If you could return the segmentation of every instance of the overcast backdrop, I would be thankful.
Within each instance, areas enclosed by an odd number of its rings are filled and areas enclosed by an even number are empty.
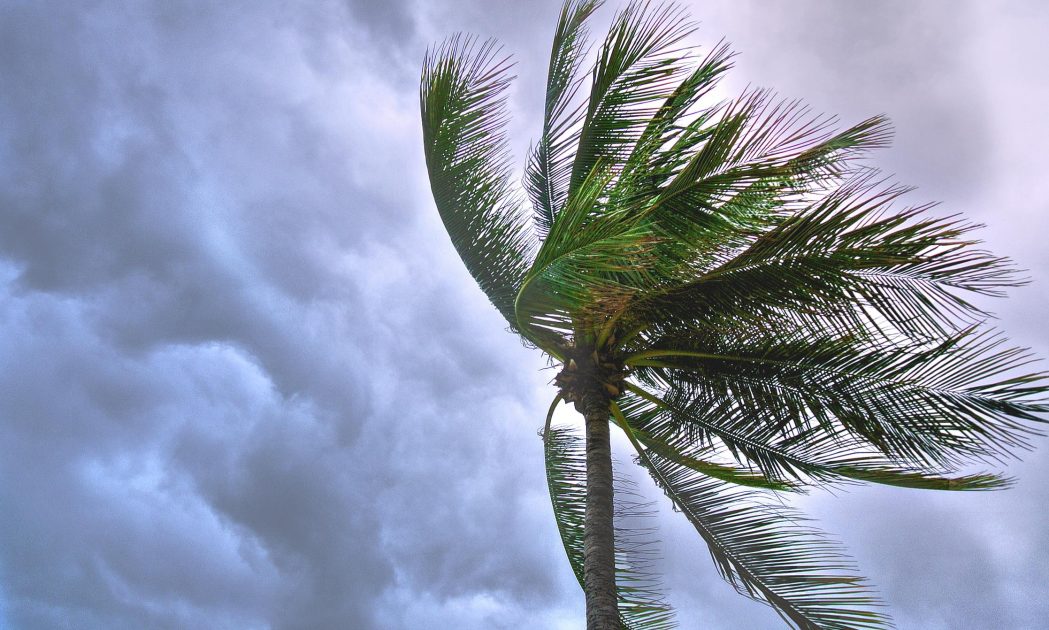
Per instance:
[[[0,628],[582,628],[582,597],[564,556],[549,507],[537,430],[553,391],[542,357],[522,347],[469,278],[442,230],[425,178],[418,119],[417,74],[426,45],[458,30],[499,37],[520,63],[512,99],[514,148],[520,161],[538,128],[545,68],[558,2],[321,0],[316,2],[55,2],[0,0]],[[981,233],[993,250],[1013,256],[1035,282],[993,305],[1014,341],[1049,356],[1045,306],[1049,275],[1049,73],[1049,5],[1039,0],[707,1],[691,7],[702,24],[694,42],[708,46],[725,36],[741,54],[723,94],[764,85],[852,123],[881,112],[895,120],[896,142],[876,162],[919,190],[911,199],[944,201],[937,213],[962,212],[990,226]],[[850,547],[903,629],[984,630],[1049,628],[1049,449],[1008,468],[1021,482],[1005,494],[946,495],[885,488],[814,494],[800,503]],[[660,516],[667,583],[685,629],[781,628],[771,610],[741,598],[719,579],[698,538],[681,516],[666,509]],[[600,33],[616,2],[594,24]]]

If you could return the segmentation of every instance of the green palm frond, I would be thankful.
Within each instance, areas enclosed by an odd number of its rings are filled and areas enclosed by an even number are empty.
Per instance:
[[[526,167],[525,184],[534,207],[537,232],[542,239],[548,234],[567,197],[575,148],[579,135],[579,129],[585,110],[575,99],[581,84],[578,74],[586,53],[587,37],[586,21],[601,4],[600,0],[569,0],[563,5],[554,38],[549,67],[544,113],[543,133]]]
[[[881,183],[872,170],[853,178],[825,198],[789,216],[755,236],[743,235],[718,239],[724,252],[719,263],[697,273],[690,281],[652,293],[632,307],[636,319],[656,325],[679,326],[698,321],[764,319],[788,311],[820,314],[824,323],[834,325],[840,332],[855,334],[872,327],[917,338],[937,338],[988,316],[966,298],[965,292],[999,296],[1001,289],[1023,284],[1009,261],[974,248],[968,234],[976,227],[953,219],[921,218],[925,206],[892,212],[892,202],[908,189]],[[747,246],[733,248],[726,245],[748,239]]]
[[[682,445],[675,431],[653,422],[664,410],[660,408],[652,408],[651,401],[662,402],[648,394],[646,399],[633,400],[628,393],[624,401],[617,403],[621,408],[615,421],[619,427],[649,450],[677,464],[691,469],[707,476],[743,486],[780,491],[798,491],[799,487],[784,475],[774,478],[750,466],[745,467],[717,461],[719,453],[710,444],[696,445],[694,439],[691,444]],[[628,390],[637,387],[627,383]]]
[[[593,72],[586,112],[577,147],[570,181],[572,187],[581,183],[599,163],[603,163],[612,167],[615,172],[620,171],[624,160],[652,118],[688,72],[686,64],[687,52],[681,48],[682,41],[694,31],[694,25],[683,19],[684,13],[680,8],[667,4],[652,7],[646,2],[631,2],[616,18],[599,52]]]
[[[654,159],[665,175],[674,172],[673,166],[661,161],[670,156],[681,155],[680,146],[672,143],[688,142],[694,138],[696,129],[703,129],[703,125],[716,113],[718,106],[696,110],[700,100],[711,92],[725,72],[732,67],[731,60],[734,55],[723,41],[712,49],[688,76],[680,82],[646,123],[629,156],[624,163],[623,176],[633,171],[642,171],[649,175],[654,175],[651,165]]]
[[[727,416],[736,407],[749,411],[733,414],[740,426],[760,426],[773,440],[785,439],[819,429],[835,436],[842,428],[890,458],[921,466],[954,468],[976,461],[999,460],[1029,447],[1029,438],[1039,432],[1032,427],[1049,408],[1040,396],[1044,390],[1044,374],[1019,372],[1032,358],[1024,349],[1007,347],[999,335],[967,329],[936,345],[917,347],[856,343],[849,339],[813,338],[804,331],[793,336],[785,329],[776,337],[755,338],[731,334],[690,339],[685,347],[665,348],[660,343],[625,360],[637,369],[636,376],[651,383],[665,382],[673,397],[718,410]]]
[[[881,604],[867,587],[864,579],[854,575],[855,568],[840,548],[819,531],[803,524],[806,519],[796,512],[771,501],[765,495],[707,477],[642,448],[635,442],[640,462],[678,510],[687,518],[707,544],[718,571],[739,593],[771,605],[791,626],[804,630],[846,630],[891,628],[891,622],[876,610]]]
[[[609,210],[601,199],[613,175],[599,165],[569,197],[553,228],[542,244],[519,292],[515,306],[522,329],[532,337],[553,336],[555,346],[572,335],[580,318],[603,316],[598,312],[586,312],[595,304],[612,304],[628,300],[639,287],[655,280],[643,261],[654,257],[654,241],[649,232],[628,210]]]
[[[626,630],[663,630],[677,627],[673,611],[663,597],[659,580],[652,573],[653,548],[650,528],[635,526],[631,528],[627,524],[650,515],[643,504],[630,500],[631,493],[621,480],[617,480],[616,497],[616,579],[621,625]],[[555,519],[571,566],[581,587],[584,583],[583,565],[584,539],[584,508],[586,501],[586,473],[584,441],[570,426],[548,426],[543,433],[547,478]]]
[[[830,117],[813,115],[808,108],[796,101],[776,100],[768,90],[755,90],[747,93],[724,108],[719,120],[707,128],[698,128],[695,132],[703,141],[680,156],[688,158],[659,191],[659,204],[673,210],[689,213],[714,209],[716,205],[757,181],[775,182],[794,192],[841,175],[854,157],[870,149],[884,146],[888,138],[888,127],[883,119],[875,117],[838,134],[832,132],[836,120]]]
[[[798,163],[809,163],[807,172],[815,171],[814,163],[843,164],[846,156],[881,142],[883,122],[874,119],[838,134],[828,132],[817,137],[813,129],[825,123],[800,122],[797,116],[776,115],[777,123],[753,123],[760,130],[740,135],[748,119],[740,113],[718,123],[699,150],[717,153],[727,150],[710,146],[738,136],[745,145],[736,151],[760,161],[746,164],[742,172],[708,178],[704,201],[686,211],[674,205],[685,198],[694,199],[701,192],[685,185],[685,193],[669,189],[684,177],[680,172],[667,187],[653,187],[659,176],[643,168],[641,158],[659,142],[645,139],[661,126],[650,120],[624,169],[610,161],[596,163],[589,176],[574,187],[562,214],[541,247],[530,276],[551,275],[552,287],[544,293],[566,301],[561,310],[595,320],[607,317],[621,319],[624,325],[658,320],[659,310],[668,311],[692,302],[697,269],[731,259],[734,251],[752,242],[761,232],[787,220],[786,202],[797,196],[803,178],[794,174]],[[689,81],[681,100],[687,103],[727,66],[728,52],[719,47]],[[672,118],[680,104],[673,95],[659,112]],[[519,305],[539,296],[522,291],[518,298]],[[533,310],[541,312],[552,302],[550,298]],[[707,171],[691,169],[692,177],[698,177]],[[705,162],[693,160],[684,170]],[[572,318],[566,314],[559,319],[566,322]]]
[[[522,212],[522,200],[511,186],[509,158],[505,139],[506,111],[505,92],[510,80],[508,59],[499,57],[499,50],[492,40],[479,44],[469,37],[456,36],[426,55],[421,82],[420,97],[425,158],[435,202],[452,242],[469,271],[492,302],[515,331],[518,327],[513,311],[514,298],[531,260],[532,239],[526,216]]]
[[[888,137],[888,124],[877,116],[836,134],[833,130],[835,119],[814,115],[798,102],[775,101],[770,91],[753,91],[726,105],[704,111],[671,147],[654,155],[649,164],[633,169],[646,175],[633,177],[631,196],[642,196],[650,200],[647,211],[667,238],[681,248],[688,275],[721,259],[728,253],[752,240],[758,233],[784,219],[803,196],[829,184],[849,172],[851,164],[868,150],[884,145]]]
[[[919,489],[956,490],[993,490],[1008,487],[1012,480],[989,473],[957,474],[957,470],[919,466],[887,458],[851,435],[844,428],[828,431],[821,427],[791,434],[788,438],[773,434],[768,429],[775,422],[763,422],[765,412],[737,404],[733,399],[708,400],[702,397],[682,400],[671,395],[657,396],[634,385],[628,385],[628,392],[619,403],[627,430],[648,449],[664,458],[715,478],[743,485],[776,489],[772,483],[790,483],[789,489],[795,489],[796,484],[855,482],[865,482]],[[690,465],[690,454],[698,452],[711,459],[723,451],[745,470],[754,469],[770,480],[766,485],[746,483]],[[653,436],[662,443],[652,446],[646,436]]]

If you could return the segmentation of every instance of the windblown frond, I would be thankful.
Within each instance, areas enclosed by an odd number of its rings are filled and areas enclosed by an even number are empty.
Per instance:
[[[627,307],[624,321],[634,321],[643,326],[685,332],[696,323],[740,327],[754,321],[780,318],[786,313],[815,314],[819,324],[844,335],[877,331],[885,335],[903,334],[915,339],[935,339],[984,319],[988,315],[966,299],[965,292],[997,296],[1003,288],[1023,284],[1009,261],[974,248],[966,237],[975,227],[953,219],[920,218],[926,207],[908,208],[894,213],[890,204],[907,190],[878,181],[872,171],[853,178],[821,200],[775,222],[763,231],[728,234],[712,242],[721,251],[707,256],[709,263],[686,282],[653,291]]]
[[[616,580],[621,623],[625,630],[663,630],[677,627],[672,610],[663,597],[659,580],[651,573],[652,553],[651,527],[637,526],[637,521],[651,515],[643,503],[632,499],[633,492],[619,478],[616,489]],[[586,470],[584,440],[570,427],[547,427],[543,434],[548,484],[556,522],[570,563],[579,583],[583,585],[584,547],[583,528],[586,499]]]
[[[553,228],[540,248],[517,297],[515,309],[523,330],[534,338],[546,336],[554,339],[554,346],[571,337],[574,330],[574,322],[582,307],[592,302],[596,291],[616,292],[618,283],[610,274],[617,272],[629,273],[636,256],[645,252],[645,233],[629,229],[630,218],[621,213],[598,214],[602,196],[611,175],[605,171],[595,169],[583,184],[573,191]]]
[[[762,338],[729,333],[656,344],[626,361],[639,369],[635,374],[651,383],[666,382],[670,403],[721,415],[723,424],[752,432],[759,429],[767,442],[820,438],[839,440],[843,434],[869,445],[888,458],[922,468],[954,469],[976,461],[996,461],[1028,447],[1028,438],[1039,433],[1032,427],[1049,408],[1042,398],[1044,374],[1017,372],[1031,359],[1026,350],[1006,347],[999,336],[969,329],[931,346],[880,345],[833,338],[814,338],[787,330]]]
[[[806,519],[796,512],[771,501],[767,496],[716,480],[674,463],[642,448],[635,442],[641,463],[680,512],[687,518],[707,544],[714,562],[722,576],[740,593],[770,605],[791,625],[802,630],[846,630],[891,628],[891,621],[875,610],[881,604],[867,587],[864,579],[854,575],[855,568],[840,548],[819,531],[802,524]]]
[[[667,393],[661,398],[635,386],[628,386],[629,392],[619,403],[629,431],[648,449],[675,463],[687,466],[708,476],[743,485],[762,487],[758,484],[748,484],[689,465],[692,453],[700,453],[713,460],[718,454],[726,454],[745,470],[753,468],[761,472],[764,478],[790,484],[835,483],[846,481],[877,483],[909,488],[949,490],[990,490],[1008,487],[1011,481],[989,473],[959,474],[953,469],[920,466],[903,461],[889,459],[839,426],[826,430],[821,427],[795,432],[786,438],[768,430],[776,423],[763,421],[765,414],[726,398],[711,400],[701,397],[686,398]],[[666,446],[651,446],[647,436],[654,436]]]
[[[631,2],[616,18],[598,54],[593,73],[586,113],[578,143],[571,178],[571,187],[578,186],[601,162],[618,172],[636,141],[660,107],[671,95],[688,70],[685,63],[687,52],[680,44],[695,28],[686,20],[681,9],[670,4],[652,7],[646,2]]]
[[[730,68],[733,55],[725,43],[720,43],[699,64],[669,95],[648,121],[623,164],[616,187],[622,197],[639,194],[643,191],[650,193],[655,192],[660,184],[679,169],[685,152],[681,150],[683,146],[700,139],[695,131],[713,118],[719,108],[715,106],[696,110],[701,99],[712,91],[723,74]]]
[[[600,0],[569,0],[563,5],[554,38],[548,73],[542,136],[526,167],[525,184],[534,207],[536,228],[541,239],[547,235],[567,196],[579,130],[585,111],[582,104],[574,102],[581,83],[578,74],[586,53],[587,28],[584,23],[601,4]]]
[[[650,401],[661,402],[646,393],[647,398],[636,400],[628,393],[625,400],[617,403],[622,409],[617,413],[616,424],[625,432],[641,443],[647,449],[675,463],[716,479],[745,486],[770,490],[791,491],[800,489],[794,484],[786,479],[775,479],[749,467],[741,468],[735,465],[716,461],[719,454],[709,443],[697,446],[694,441],[682,445],[677,425],[670,429],[653,421],[664,410],[659,407],[653,408]],[[627,383],[628,390],[637,387]]]
[[[789,220],[789,206],[814,182],[836,176],[856,153],[879,145],[885,140],[884,122],[876,118],[837,134],[829,131],[829,121],[787,113],[797,106],[768,106],[766,94],[756,94],[713,124],[678,128],[675,124],[689,105],[708,89],[728,64],[730,54],[720,46],[654,112],[633,143],[626,143],[622,156],[609,154],[596,161],[587,177],[572,187],[561,214],[543,244],[528,275],[549,286],[540,291],[527,280],[517,302],[538,313],[560,310],[558,330],[567,331],[581,318],[587,321],[620,320],[623,326],[658,320],[659,311],[691,300],[687,294],[704,266],[712,269],[767,230]],[[680,149],[673,135],[690,133],[701,136],[694,158],[667,157]],[[708,162],[728,151],[737,165],[723,172]],[[714,114],[708,112],[697,120],[705,121]]]
[[[507,115],[504,93],[510,81],[508,60],[499,56],[499,50],[492,40],[479,44],[467,37],[457,36],[427,54],[424,63],[420,93],[425,158],[435,202],[452,242],[469,271],[515,332],[519,327],[514,315],[513,302],[531,259],[531,235],[520,197],[511,187],[509,158],[505,138]]]

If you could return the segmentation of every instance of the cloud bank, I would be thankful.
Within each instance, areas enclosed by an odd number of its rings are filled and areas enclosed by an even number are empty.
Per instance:
[[[421,157],[416,94],[418,65],[427,44],[459,29],[499,37],[518,58],[513,147],[521,158],[540,116],[542,81],[557,4],[324,1],[304,6],[283,3],[97,2],[61,9],[14,0],[0,4],[0,478],[0,628],[579,628],[581,600],[552,523],[536,432],[552,392],[542,359],[520,346],[462,269],[433,210]],[[897,122],[897,144],[877,159],[928,198],[987,223],[990,249],[1014,256],[1036,282],[995,307],[1015,340],[1048,355],[1043,313],[1049,260],[1040,242],[1049,207],[1042,146],[1049,136],[1042,110],[1049,88],[1038,61],[1049,53],[1036,25],[1049,22],[1049,11],[1037,2],[758,3],[718,1],[693,6],[705,44],[725,36],[743,53],[727,87],[762,84],[853,121],[883,111]],[[1042,592],[1049,575],[1044,483],[1049,458],[1039,452],[1009,470],[1023,481],[1008,494],[955,496],[877,489],[806,499],[806,505],[843,539],[884,594],[902,628],[1037,628],[1049,614]],[[661,515],[667,581],[682,618],[711,628],[778,627],[775,614],[734,595],[718,578],[689,526],[668,511]]]

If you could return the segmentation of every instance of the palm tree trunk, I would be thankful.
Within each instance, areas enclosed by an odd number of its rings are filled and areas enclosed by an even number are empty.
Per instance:
[[[614,528],[613,521],[613,480],[610,439],[608,398],[602,396],[594,396],[584,404],[584,412],[586,431],[586,502],[584,524],[584,588],[586,600],[586,610],[587,630],[619,630],[619,622],[615,577]]]

